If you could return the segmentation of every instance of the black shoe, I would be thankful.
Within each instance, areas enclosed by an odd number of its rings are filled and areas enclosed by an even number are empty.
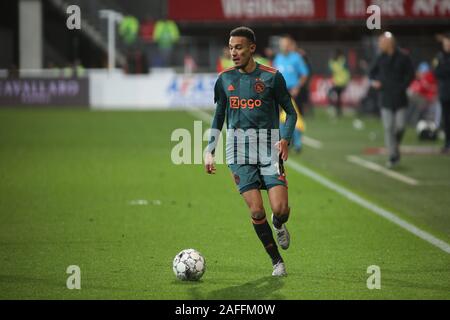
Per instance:
[[[386,164],[386,165],[388,169],[392,169],[396,167],[396,165],[397,167],[400,161],[400,157],[398,156],[394,157],[391,157],[387,163]]]

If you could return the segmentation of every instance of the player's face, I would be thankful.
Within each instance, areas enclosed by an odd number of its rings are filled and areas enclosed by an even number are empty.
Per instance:
[[[229,46],[231,57],[235,66],[238,68],[245,68],[249,62],[256,49],[256,45],[251,43],[247,38],[243,37],[235,36],[231,36],[229,42]]]
[[[444,51],[448,52],[449,54],[450,52],[450,38],[443,38],[443,47]]]
[[[288,53],[291,49],[291,40],[289,39],[290,38],[284,37],[279,40],[279,45],[280,51],[284,54]]]
[[[387,53],[395,47],[395,43],[392,37],[380,36],[382,37],[379,37],[378,45],[381,52],[386,53]]]
[[[378,42],[378,46],[381,52],[383,52],[383,53],[387,51],[387,40],[384,36],[380,36],[382,37],[379,37]]]

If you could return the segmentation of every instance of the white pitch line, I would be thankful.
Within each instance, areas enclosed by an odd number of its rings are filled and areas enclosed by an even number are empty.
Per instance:
[[[343,196],[353,202],[388,220],[429,243],[449,254],[450,254],[450,245],[444,241],[439,239],[427,232],[400,218],[392,212],[388,211],[369,201],[364,199],[356,194],[320,175],[312,170],[305,167],[291,159],[285,164],[300,173],[310,178],[328,188]]]
[[[302,140],[303,138],[303,144],[307,146],[311,147],[315,149],[321,149],[323,146],[322,142],[319,141],[308,136],[303,135]],[[202,110],[198,109],[194,109],[187,112],[191,113],[190,114],[204,121],[211,123],[211,115],[208,113]]]
[[[322,142],[318,140],[317,140],[305,135],[304,134],[302,138],[303,140],[303,144],[316,149],[321,149],[323,146]]]
[[[364,199],[351,191],[337,184],[315,172],[314,171],[303,166],[294,160],[290,159],[285,164],[299,173],[304,175],[341,195],[349,200],[397,225],[403,229],[415,235],[425,241],[447,253],[450,254],[450,245],[444,241],[439,239],[427,232],[400,218],[392,212],[388,211],[369,201]],[[205,121],[211,123],[211,117],[208,113],[198,110],[200,112],[190,112],[193,116]]]
[[[198,109],[193,109],[188,111],[188,113],[189,113],[193,116],[200,119],[201,120],[210,123],[212,123],[212,118],[211,114],[208,113],[202,110]]]
[[[384,175],[402,182],[412,186],[420,185],[418,181],[412,178],[394,171],[387,169],[380,165],[370,161],[361,158],[356,156],[351,155],[347,157],[348,161],[352,163],[373,171],[380,173]]]

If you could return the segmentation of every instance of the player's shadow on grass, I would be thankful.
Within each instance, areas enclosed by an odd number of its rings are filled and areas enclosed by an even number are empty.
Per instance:
[[[208,293],[206,299],[214,300],[221,299],[221,300],[226,299],[236,300],[237,299],[253,299],[257,300],[266,299],[284,299],[284,296],[276,292],[283,287],[284,283],[282,278],[279,278],[270,276],[261,278],[245,283],[241,285],[233,286],[228,287],[212,291]]]

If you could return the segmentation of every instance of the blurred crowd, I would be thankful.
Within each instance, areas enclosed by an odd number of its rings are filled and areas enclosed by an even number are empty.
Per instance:
[[[373,62],[362,61],[361,65],[366,71],[366,77],[370,83],[365,94],[356,109],[360,113],[374,113],[382,118],[385,129],[391,131],[390,140],[386,141],[387,149],[391,149],[390,167],[394,165],[399,161],[399,147],[406,125],[416,128],[420,139],[437,140],[439,128],[445,133],[446,139],[442,152],[450,153],[450,121],[449,117],[450,109],[450,34],[437,35],[436,39],[441,43],[442,48],[433,61],[421,61],[414,72],[412,62],[407,50],[399,46],[390,32],[380,35],[378,46],[378,56]],[[301,151],[301,136],[304,129],[303,117],[313,115],[314,109],[310,97],[310,84],[314,73],[306,50],[300,46],[291,35],[286,34],[279,37],[278,48],[264,48],[254,57],[257,62],[277,68],[284,76],[289,90],[298,107],[299,121],[293,141],[293,145],[296,151]],[[331,84],[327,94],[328,101],[337,118],[343,115],[343,96],[351,81],[353,76],[348,65],[348,56],[339,47],[331,54],[327,64],[329,72],[328,76]],[[233,65],[228,47],[224,47],[222,54],[217,60],[216,69],[218,73]],[[284,118],[282,113],[281,119],[283,123]]]

